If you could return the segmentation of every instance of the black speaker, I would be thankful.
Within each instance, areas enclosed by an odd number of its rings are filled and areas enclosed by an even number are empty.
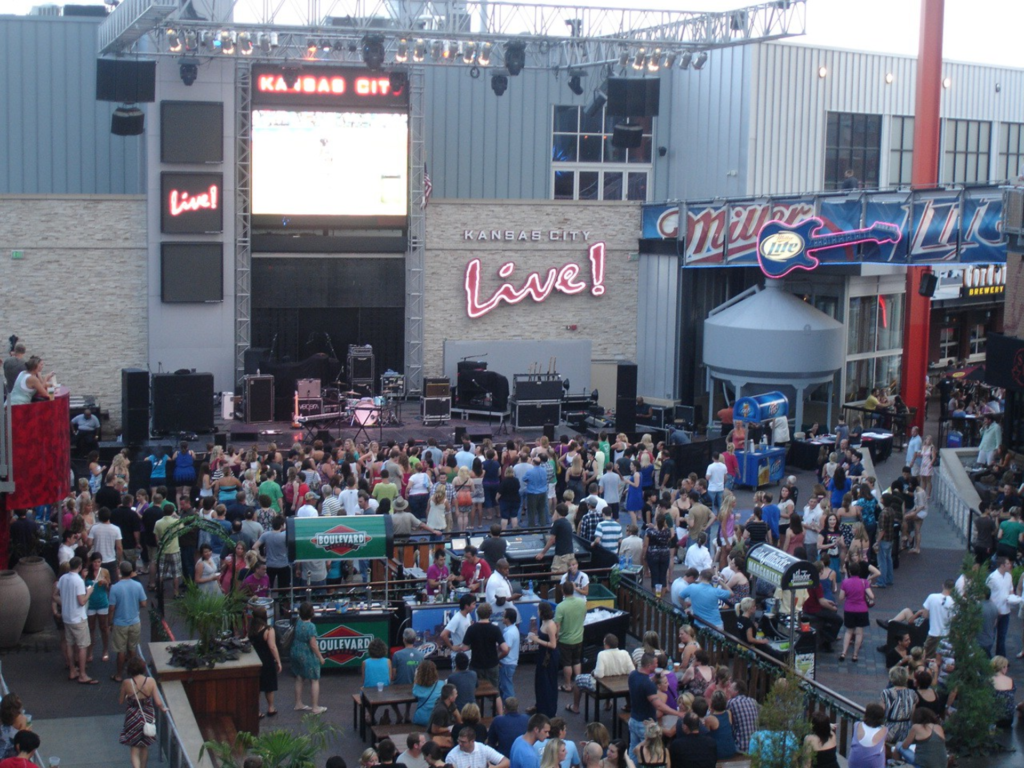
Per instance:
[[[553,443],[555,439],[555,425],[550,423],[546,423],[543,427],[543,432],[544,436],[548,438],[549,442]]]
[[[241,427],[231,429],[230,438],[231,443],[237,446],[243,446],[255,444],[259,442],[260,436],[259,430]]]
[[[615,412],[616,420],[615,428],[617,432],[631,433],[636,431],[637,365],[631,362],[619,362],[617,369],[616,406]]]
[[[223,448],[227,448],[228,442],[228,433],[224,432],[219,432],[214,435],[214,444]]]
[[[374,377],[374,356],[354,356],[349,358],[349,380],[372,380]]]
[[[454,430],[454,442],[456,445],[461,444],[467,433],[467,428],[464,426],[456,426]]]
[[[191,373],[187,374],[157,374],[152,377],[153,397],[153,432],[168,433],[188,432],[197,433],[212,433],[214,423],[214,386],[213,375],[209,373]]]
[[[113,111],[111,118],[111,134],[119,136],[138,136],[144,133],[145,116],[141,110],[133,106],[119,107]]]
[[[660,99],[660,78],[645,78],[641,79],[619,78],[609,78],[607,82],[607,95],[606,114],[622,117],[653,117],[659,115]]]
[[[244,377],[245,417],[246,422],[269,422],[274,420],[275,378],[270,375],[250,375]]]
[[[642,137],[643,127],[639,124],[618,123],[614,126],[612,140],[612,146],[624,149],[632,149],[639,148],[642,143]]]
[[[136,445],[145,442],[149,436],[149,406],[150,382],[148,369],[122,369],[122,396],[121,408],[122,442],[127,445]]]
[[[934,295],[938,282],[937,276],[933,273],[928,273],[921,276],[921,281],[919,285],[919,295],[930,298]]]
[[[269,348],[264,348],[250,347],[243,352],[244,375],[256,375],[264,363],[269,360]]]
[[[98,59],[96,74],[96,100],[133,104],[151,102],[155,102],[155,78],[156,62],[127,59]]]

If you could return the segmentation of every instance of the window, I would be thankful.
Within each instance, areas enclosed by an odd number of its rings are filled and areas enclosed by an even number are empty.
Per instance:
[[[986,326],[983,324],[975,324],[971,329],[969,339],[969,355],[972,359],[976,356],[984,355],[986,350]]]
[[[940,360],[944,360],[955,361],[959,356],[960,341],[959,336],[959,328],[955,326],[940,328],[939,341],[939,354]]]
[[[893,116],[891,119],[890,138],[889,186],[896,186],[910,185],[911,181],[913,148],[914,118],[910,117]]]
[[[969,184],[989,181],[990,134],[991,125],[989,122],[947,119],[944,123],[942,182]]]
[[[861,188],[877,188],[879,184],[879,162],[881,142],[881,116],[849,113],[829,113],[827,120],[825,156],[825,190],[841,189],[846,171],[851,169]]]
[[[998,180],[1003,181],[1015,179],[1021,171],[1022,164],[1024,164],[1024,125],[1013,123],[1005,123],[1000,126],[998,165]]]
[[[846,391],[847,402],[862,400],[873,387],[890,388],[893,382],[899,379],[903,345],[904,293],[851,297],[849,305],[847,354]]]
[[[643,127],[641,146],[634,149],[623,149],[611,145],[615,123],[623,122],[623,118],[605,114],[604,110],[593,116],[588,116],[584,108],[577,106],[556,106],[554,110],[552,149],[553,199],[647,201],[652,161],[652,118],[631,118],[635,122],[639,122]]]

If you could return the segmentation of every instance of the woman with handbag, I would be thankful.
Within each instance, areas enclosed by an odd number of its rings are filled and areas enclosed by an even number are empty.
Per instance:
[[[166,713],[166,708],[160,698],[155,680],[147,675],[144,660],[134,655],[127,663],[127,676],[121,684],[119,695],[119,703],[126,706],[124,723],[119,739],[119,743],[130,747],[130,757],[133,768],[145,768],[148,760],[148,749],[156,740],[155,707]]]

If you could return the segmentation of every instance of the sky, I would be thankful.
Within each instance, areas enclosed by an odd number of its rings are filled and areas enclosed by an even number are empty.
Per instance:
[[[807,0],[807,35],[791,39],[795,43],[916,56],[921,0]],[[1020,30],[1024,28],[1024,3],[1020,0],[945,0],[944,59],[973,62],[1024,69],[1024,55],[1020,43]],[[723,10],[756,4],[757,0],[746,3],[741,0],[580,0],[580,6],[637,7],[654,9]],[[42,4],[40,0],[0,0],[0,13],[26,13],[35,5]],[[76,0],[80,4],[102,4],[97,0]],[[330,0],[322,0],[322,9],[330,7]]]

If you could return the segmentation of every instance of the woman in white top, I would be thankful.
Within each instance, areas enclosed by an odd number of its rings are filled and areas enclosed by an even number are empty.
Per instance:
[[[907,542],[910,553],[920,554],[922,524],[928,513],[928,495],[923,486],[918,486],[914,492],[914,507],[904,516],[903,531],[903,540]],[[913,545],[910,549],[910,539],[908,535],[911,524],[913,525]]]
[[[687,550],[684,565],[687,568],[693,567],[699,571],[712,568],[713,564],[711,555],[707,546],[707,534],[702,532],[695,543],[690,546]]]
[[[8,402],[12,405],[30,404],[35,396],[44,399],[52,399],[52,395],[47,391],[47,383],[52,380],[55,374],[51,373],[43,379],[42,374],[42,360],[36,356],[32,356],[25,362],[25,370],[18,374],[8,398]]]

